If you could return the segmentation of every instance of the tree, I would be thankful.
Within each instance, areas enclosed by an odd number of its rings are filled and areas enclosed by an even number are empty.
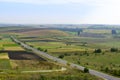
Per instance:
[[[103,51],[100,49],[95,49],[94,53],[101,53]]]
[[[38,49],[37,47],[38,50],[43,51],[43,49],[39,47]]]
[[[80,61],[77,61],[78,64],[80,64]]]
[[[112,32],[111,30],[112,34],[117,34],[116,30],[112,30]]]
[[[105,69],[105,72],[108,72],[109,70],[109,68],[107,66]]]
[[[84,71],[85,73],[89,73],[89,69],[86,67],[85,66]]]
[[[78,30],[77,34],[78,32],[78,36],[80,36],[80,33],[84,31],[81,29],[79,30]]]
[[[47,52],[47,49],[45,49],[44,52]]]
[[[117,52],[119,50],[116,48],[111,48],[110,51],[113,52]]]
[[[64,58],[64,55],[59,55],[58,58],[62,58],[60,59]]]

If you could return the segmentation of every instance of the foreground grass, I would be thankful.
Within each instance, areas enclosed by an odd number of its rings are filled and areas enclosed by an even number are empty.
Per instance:
[[[103,80],[103,79],[95,77],[96,76],[91,76],[90,74],[81,72],[82,71],[74,70],[68,69],[70,70],[68,70],[64,72],[59,72],[45,73],[33,73],[35,74],[31,73],[32,74],[27,73],[26,75],[26,73],[20,74],[22,73],[17,73],[9,72],[9,74],[0,74],[0,79],[5,80]]]

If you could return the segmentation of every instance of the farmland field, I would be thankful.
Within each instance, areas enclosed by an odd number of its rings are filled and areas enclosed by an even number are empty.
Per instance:
[[[59,58],[67,60],[68,62],[72,62],[76,64],[81,65],[85,67],[97,70],[111,75],[119,77],[120,65],[120,58],[119,47],[120,49],[119,43],[120,43],[118,38],[114,38],[113,34],[112,36],[111,34],[111,30],[103,30],[85,29],[81,35],[77,36],[77,32],[63,31],[57,30],[41,29],[43,30],[37,29],[15,29],[9,31],[11,36],[12,35],[14,36],[18,39],[28,45],[41,51],[46,52],[51,55],[55,56]],[[87,73],[77,70],[74,71],[67,67],[67,71],[50,73],[30,73],[24,73],[29,77],[27,78],[22,74],[20,72],[24,71],[51,70],[61,69],[63,65],[56,63],[44,58],[38,56],[32,52],[28,50],[25,49],[18,44],[17,44],[10,39],[9,35],[7,35],[8,31],[7,33],[1,33],[0,48],[1,52],[0,50],[1,55],[0,60],[1,66],[0,64],[1,72],[5,72],[9,73],[9,77],[14,80],[15,79],[23,78],[27,80],[31,78],[31,74],[32,75],[34,79],[40,79],[41,77],[46,79],[49,78],[49,80],[57,80],[64,80],[62,79],[69,80],[78,80],[82,79],[89,80],[101,80],[103,79],[92,76]],[[97,53],[93,52],[97,49],[103,50],[99,53]],[[111,48],[119,49],[115,52],[111,52]],[[4,75],[0,75],[0,78],[4,80],[6,78]],[[13,73],[14,77],[10,74]],[[104,36],[105,37],[100,37],[100,36]],[[48,75],[47,77],[44,75]]]
[[[69,31],[65,32],[69,34],[69,35],[72,34],[72,36],[64,37],[65,36],[59,37],[61,36],[55,36],[52,38],[49,37],[49,38],[45,36],[45,37],[38,36],[37,38],[22,38],[18,37],[19,39],[24,41],[27,44],[35,48],[43,51],[47,50],[47,54],[48,53],[57,57],[61,56],[61,55],[65,56],[61,59],[64,59],[70,62],[72,62],[89,68],[97,70],[110,74],[114,76],[118,76],[119,78],[120,72],[119,74],[120,68],[120,63],[119,58],[120,60],[120,54],[119,49],[120,47],[119,45],[120,43],[118,38],[114,38],[112,34],[111,35],[111,30],[97,30],[92,29],[88,30],[84,30],[83,33],[92,34],[96,35],[97,34],[101,35],[105,37],[98,37],[88,36],[84,35],[86,36],[76,36],[74,32],[67,32]],[[95,49],[100,49],[103,51],[100,53],[94,53]],[[117,48],[118,50],[117,52],[111,52],[110,49],[112,48]],[[33,41],[37,39],[39,41]],[[105,70],[108,69],[108,71]],[[45,40],[40,40],[43,39]],[[116,74],[115,72],[116,70]],[[52,40],[53,39],[55,40]]]

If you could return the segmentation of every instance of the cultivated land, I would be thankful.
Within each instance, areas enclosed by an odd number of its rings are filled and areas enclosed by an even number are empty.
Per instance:
[[[8,29],[3,28],[0,32],[0,79],[4,80],[8,79],[15,80],[31,80],[29,79],[36,80],[86,80],[103,80],[101,79],[79,70],[69,68],[69,63],[68,66],[64,66],[43,57],[39,57],[29,50],[27,50],[22,47],[11,40],[9,35],[13,35],[14,36],[21,41],[31,46],[32,47],[51,55],[68,61],[69,62],[67,63],[72,62],[79,65],[102,72],[113,76],[120,77],[120,40],[119,42],[120,36],[120,30],[116,30],[118,34],[112,34],[111,31],[113,29],[83,29],[83,30],[78,37],[78,31],[64,31],[53,29],[46,29],[24,28],[14,28]],[[67,68],[67,70],[66,71],[54,72],[49,72],[29,73],[22,73],[22,71],[26,71],[51,70],[59,70],[63,67]],[[101,49],[101,52],[95,52],[95,49]],[[111,51],[111,47],[115,49],[115,51]]]
[[[82,71],[75,69],[70,68],[67,66],[62,65],[52,61],[43,57],[40,57],[35,54],[29,50],[26,49],[17,44],[10,39],[10,35],[16,36],[17,38],[33,47],[34,47],[43,51],[45,51],[56,56],[57,56],[64,53],[65,52],[70,52],[70,54],[72,54],[71,52],[77,52],[86,50],[82,47],[74,45],[69,44],[66,38],[71,38],[71,35],[65,32],[57,30],[48,30],[50,29],[41,30],[30,28],[31,29],[16,28],[8,29],[10,28],[5,29],[1,28],[4,30],[0,32],[0,54],[0,79],[3,80],[43,80],[104,80],[102,79],[97,77],[89,74],[90,73],[85,73]],[[66,68],[65,72],[64,69],[62,72],[61,68],[64,67]],[[91,48],[87,48],[88,50],[92,50]],[[49,72],[49,70],[53,70],[53,72]],[[31,33],[31,35],[32,36],[28,36],[30,33]],[[81,50],[78,49],[81,48]],[[73,42],[74,44],[74,39]],[[36,72],[39,71],[41,72]],[[33,32],[32,34],[31,32]],[[46,33],[47,31],[47,35]],[[42,71],[43,69],[43,73]],[[70,40],[71,42],[71,39]]]
[[[63,56],[62,59],[64,59],[70,62],[72,62],[89,68],[104,72],[105,73],[115,76],[119,77],[120,75],[120,52],[119,52],[120,45],[119,47],[120,42],[118,36],[116,39],[114,34],[113,36],[110,29],[84,29],[80,36],[77,36],[77,32],[64,31],[69,34],[68,35],[60,36],[63,35],[62,33],[58,35],[53,37],[45,36],[44,37],[40,35],[34,36],[26,36],[24,37],[18,36],[19,39],[29,45],[35,48],[43,51],[47,50],[46,52],[57,57]],[[117,48],[118,50],[119,51],[114,52],[111,52],[110,48]],[[99,53],[94,53],[95,49],[100,49],[103,51]],[[29,33],[28,31],[27,34]],[[47,34],[49,33],[48,31]],[[118,33],[117,36],[119,35]]]

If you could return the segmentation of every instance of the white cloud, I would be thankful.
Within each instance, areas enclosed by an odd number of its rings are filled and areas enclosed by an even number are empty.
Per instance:
[[[94,23],[99,24],[120,24],[120,4],[119,6],[120,2],[119,0],[108,0],[110,1],[106,0],[105,0],[106,2],[107,3],[103,3],[100,7],[100,5],[96,7],[96,11],[95,9],[94,11],[83,18],[82,23],[89,23],[96,24]]]

